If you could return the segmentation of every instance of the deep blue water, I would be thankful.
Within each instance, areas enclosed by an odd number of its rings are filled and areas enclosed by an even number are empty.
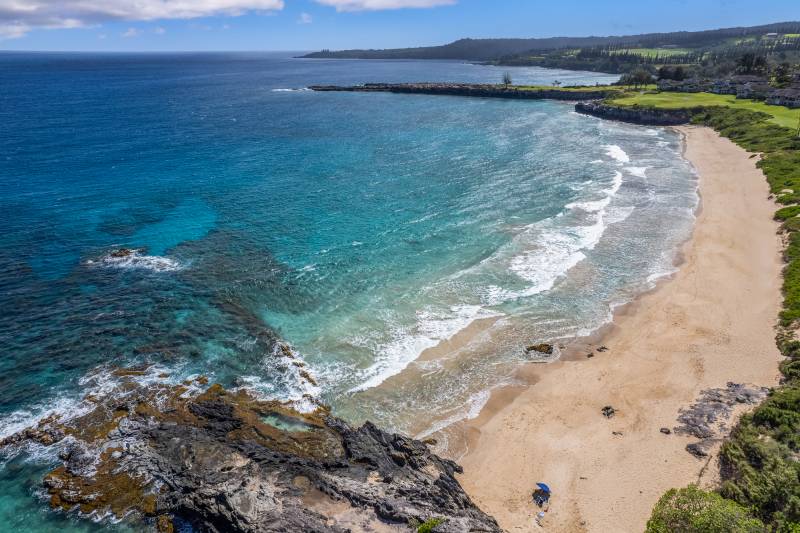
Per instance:
[[[297,90],[316,83],[350,84],[377,81],[500,81],[504,69],[450,62],[296,60],[281,54],[94,55],[71,54],[0,54],[0,419],[4,435],[52,409],[67,410],[88,389],[103,381],[103,369],[117,365],[149,363],[179,379],[201,372],[228,386],[246,386],[268,397],[297,400],[306,392],[320,397],[353,421],[369,418],[412,434],[474,413],[490,388],[504,382],[525,356],[521,348],[531,340],[571,338],[605,323],[613,306],[630,299],[671,268],[675,248],[689,233],[696,203],[695,182],[676,135],[668,131],[609,123],[575,114],[569,104],[410,95],[325,93]],[[0,522],[36,531],[108,529],[50,512],[35,494],[49,459],[21,455],[0,470]],[[511,70],[515,83],[608,83],[614,76],[526,68]],[[482,334],[452,349],[446,358],[416,360],[421,353],[484,317]],[[307,363],[319,386],[302,381],[296,368],[275,354],[276,338],[289,343]],[[108,254],[121,247],[139,249],[133,257],[115,259]]]

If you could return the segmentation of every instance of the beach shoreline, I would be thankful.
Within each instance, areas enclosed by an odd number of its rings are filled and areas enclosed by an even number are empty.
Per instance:
[[[495,390],[477,418],[460,424],[465,446],[461,461],[465,471],[460,480],[477,504],[510,531],[538,531],[534,521],[537,509],[529,498],[536,481],[548,482],[555,491],[551,507],[542,524],[550,531],[642,531],[654,504],[665,490],[695,482],[708,486],[715,482],[716,468],[706,468],[716,460],[717,443],[706,460],[688,454],[686,445],[697,440],[689,436],[661,433],[660,428],[674,428],[679,411],[689,406],[707,389],[724,388],[729,381],[764,387],[777,385],[781,357],[773,338],[781,297],[781,248],[767,184],[752,155],[705,127],[679,127],[685,143],[684,154],[698,172],[700,203],[693,233],[682,249],[678,270],[632,302],[615,310],[613,322],[596,334],[573,344],[562,359],[549,365],[531,364],[520,369],[520,385]],[[618,410],[613,418],[603,417],[600,409],[608,404]],[[727,426],[744,410],[739,406]],[[596,352],[601,344],[610,350]]]

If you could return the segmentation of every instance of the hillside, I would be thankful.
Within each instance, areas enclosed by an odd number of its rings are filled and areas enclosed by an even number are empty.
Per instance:
[[[761,26],[741,27],[689,32],[654,33],[624,36],[557,37],[522,39],[462,39],[446,45],[403,49],[322,51],[306,54],[305,58],[406,59],[441,59],[479,61],[515,66],[540,66],[590,70],[608,72],[627,72],[641,65],[661,66],[665,64],[698,65],[709,61],[713,62],[751,52],[782,60],[796,58],[800,53],[800,22],[781,22]]]

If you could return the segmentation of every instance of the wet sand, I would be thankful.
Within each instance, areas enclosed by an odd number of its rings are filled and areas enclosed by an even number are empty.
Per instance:
[[[780,355],[774,343],[774,330],[780,303],[780,243],[766,181],[751,155],[708,128],[684,127],[686,155],[698,171],[701,205],[692,239],[683,247],[684,260],[677,274],[620,311],[599,342],[610,349],[591,358],[573,356],[548,365],[529,365],[520,372],[529,386],[495,391],[478,418],[468,423],[465,432],[468,452],[460,459],[465,471],[460,480],[473,499],[508,531],[539,531],[530,494],[537,481],[547,482],[555,492],[543,524],[546,531],[642,532],[653,505],[665,490],[695,482],[708,485],[715,483],[714,447],[710,464],[687,453],[685,446],[697,439],[658,431],[663,427],[674,428],[679,410],[691,404],[704,389],[723,387],[730,381],[765,386],[777,384]],[[600,409],[608,404],[618,410],[614,418],[603,417]]]

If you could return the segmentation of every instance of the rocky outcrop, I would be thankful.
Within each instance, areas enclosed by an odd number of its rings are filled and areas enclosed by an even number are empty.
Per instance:
[[[321,92],[332,91],[359,92],[384,92],[414,94],[445,95],[515,99],[548,99],[574,101],[597,99],[603,99],[618,93],[617,89],[598,89],[588,88],[584,89],[570,88],[529,88],[513,86],[482,84],[428,83],[390,84],[380,83],[349,86],[338,86],[332,85],[312,86],[308,89]]]
[[[524,352],[528,353],[535,352],[548,355],[552,355],[554,352],[554,345],[547,343],[539,343],[541,344],[531,345],[526,347]]]
[[[681,410],[678,419],[679,425],[673,428],[675,434],[691,436],[700,440],[686,445],[686,450],[693,455],[700,458],[708,456],[710,449],[717,443],[729,435],[730,429],[727,424],[731,417],[735,406],[740,405],[758,405],[766,396],[769,389],[730,382],[723,388],[718,388],[703,390],[699,398],[689,407]]]
[[[575,105],[576,112],[601,118],[643,125],[665,126],[686,124],[690,121],[693,111],[686,109],[659,109],[651,107],[633,106],[618,106],[595,102],[580,102]]]
[[[282,403],[258,400],[244,391],[228,391],[216,384],[205,389],[203,377],[178,385],[138,380],[140,373],[121,371],[114,376],[120,384],[108,395],[87,397],[84,403],[92,407],[70,419],[54,415],[0,442],[4,449],[21,446],[57,446],[62,463],[43,479],[53,509],[76,510],[83,516],[131,516],[161,531],[182,530],[184,525],[206,532],[346,532],[356,523],[363,529],[379,531],[407,530],[408,525],[441,518],[436,532],[500,532],[497,522],[475,506],[454,477],[461,468],[455,463],[432,454],[424,443],[379,429],[369,422],[357,428],[331,415],[324,407],[302,415]]]

